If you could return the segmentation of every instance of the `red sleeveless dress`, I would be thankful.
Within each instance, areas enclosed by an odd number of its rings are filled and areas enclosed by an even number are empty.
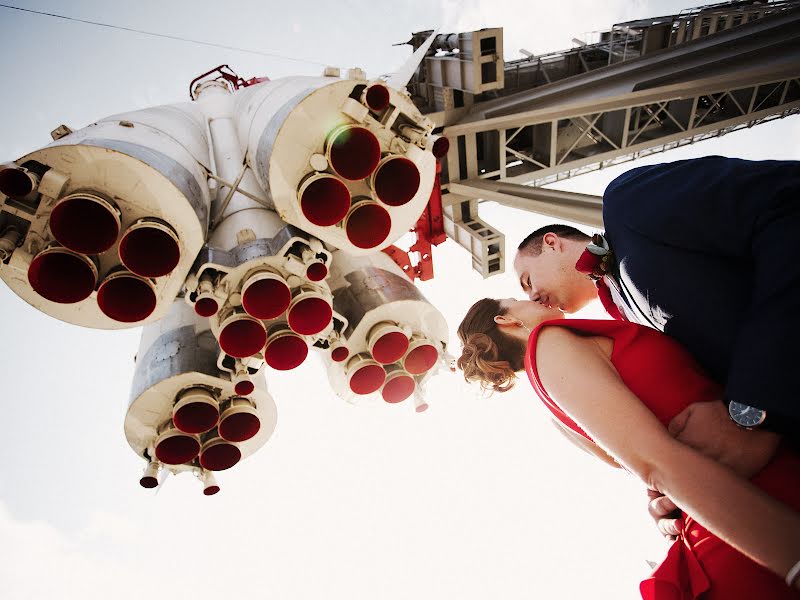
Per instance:
[[[591,441],[590,437],[554,403],[542,385],[536,369],[535,353],[539,333],[544,326],[562,326],[581,334],[611,338],[614,342],[611,361],[626,384],[666,427],[670,420],[691,404],[720,398],[720,388],[704,374],[687,351],[671,338],[655,330],[629,322],[567,319],[544,322],[531,332],[525,359],[525,367],[532,385],[544,403],[560,422]],[[792,600],[800,599],[800,593],[788,588],[781,578],[751,560],[715,536],[689,516],[684,515],[682,534],[671,546],[665,559],[639,587],[644,600]],[[800,511],[800,456],[782,446],[768,465],[750,481],[758,487],[785,504]]]

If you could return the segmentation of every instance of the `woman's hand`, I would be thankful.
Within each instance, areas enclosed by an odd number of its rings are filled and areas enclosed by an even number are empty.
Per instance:
[[[694,403],[681,412],[670,422],[668,430],[674,438],[703,454],[727,466],[743,477],[750,479],[765,467],[775,454],[781,438],[778,434],[763,430],[750,430],[739,427],[730,419],[726,405],[721,401]]]

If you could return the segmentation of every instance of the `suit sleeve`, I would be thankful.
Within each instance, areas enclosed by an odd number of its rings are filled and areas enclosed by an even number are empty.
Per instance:
[[[604,220],[613,240],[613,230],[626,230],[660,245],[720,259],[725,268],[741,274],[725,296],[747,294],[746,308],[728,326],[736,330],[726,385],[728,399],[767,409],[770,420],[776,415],[786,422],[800,423],[800,391],[795,374],[800,368],[800,258],[800,161],[749,161],[719,157],[705,158],[637,168],[614,180],[604,194]],[[691,297],[698,289],[681,290],[687,304],[681,309],[691,312]],[[683,278],[687,281],[701,282],[702,272]],[[680,280],[680,274],[671,274],[670,282]]]

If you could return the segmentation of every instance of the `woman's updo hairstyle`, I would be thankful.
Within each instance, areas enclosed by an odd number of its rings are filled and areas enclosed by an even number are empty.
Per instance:
[[[462,321],[457,332],[463,346],[461,355],[457,361],[457,366],[463,371],[466,382],[479,382],[484,390],[504,392],[512,388],[516,379],[515,373],[523,369],[526,344],[518,339],[502,333],[495,322],[493,317],[506,314],[507,310],[501,307],[498,300],[486,298],[475,303],[469,310]]]

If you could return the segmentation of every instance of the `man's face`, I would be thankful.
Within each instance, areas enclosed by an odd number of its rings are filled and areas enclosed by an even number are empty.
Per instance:
[[[572,313],[584,307],[596,294],[593,283],[585,276],[575,270],[574,266],[577,259],[561,246],[554,248],[543,244],[542,253],[536,256],[526,253],[517,253],[514,260],[514,267],[523,291],[532,300],[567,313]]]

